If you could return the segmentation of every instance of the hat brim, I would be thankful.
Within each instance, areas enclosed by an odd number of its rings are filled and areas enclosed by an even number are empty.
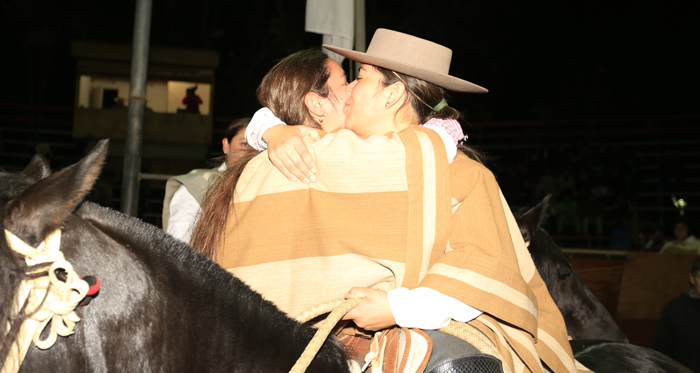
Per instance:
[[[429,71],[409,64],[370,55],[366,53],[324,44],[323,47],[331,51],[357,62],[364,63],[385,68],[399,72],[437,85],[448,90],[460,92],[483,93],[487,93],[488,90],[480,86],[465,80],[449,75],[437,73],[433,71]]]

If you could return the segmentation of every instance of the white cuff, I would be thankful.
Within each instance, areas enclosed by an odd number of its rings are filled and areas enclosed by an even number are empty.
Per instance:
[[[431,129],[437,133],[443,141],[445,146],[446,151],[449,164],[452,163],[457,153],[457,147],[454,140],[443,127],[435,126],[437,127],[429,126],[422,126],[425,128]]]
[[[276,125],[281,124],[285,125],[287,124],[274,115],[269,108],[263,107],[256,112],[251,119],[251,120],[246,129],[245,135],[246,141],[250,146],[259,151],[267,150],[267,145],[263,139],[263,135],[267,130]]]
[[[482,312],[455,299],[430,288],[422,287],[411,290],[406,288],[402,288],[391,290],[387,294],[391,310],[397,325],[404,327],[416,328],[432,330],[441,328],[446,326],[452,319],[463,322],[467,322],[479,316]]]

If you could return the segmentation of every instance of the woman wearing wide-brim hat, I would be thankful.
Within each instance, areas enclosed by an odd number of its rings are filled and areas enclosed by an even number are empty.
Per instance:
[[[212,255],[217,261],[290,315],[338,297],[359,297],[364,300],[345,317],[364,330],[377,331],[397,326],[430,330],[439,329],[452,320],[468,323],[486,336],[497,349],[507,372],[543,372],[541,360],[554,372],[576,372],[563,319],[534,266],[518,228],[492,173],[478,161],[478,152],[458,152],[451,164],[445,156],[445,142],[439,135],[418,125],[424,123],[449,128],[460,115],[445,101],[445,90],[468,92],[487,92],[483,87],[448,74],[452,51],[433,42],[383,28],[376,32],[366,53],[326,46],[330,50],[362,63],[358,79],[347,86],[350,94],[344,109],[347,129],[321,135],[321,140],[308,145],[318,167],[316,183],[290,183],[270,162],[264,153],[252,160],[239,175],[225,175],[223,184],[231,191],[239,179],[225,225],[225,238]],[[469,346],[442,342],[448,338],[437,332],[429,332],[435,347],[425,368],[427,372],[458,371],[474,357],[498,372],[500,365],[482,354],[469,353]]]
[[[431,258],[431,267],[418,284],[418,289],[424,286],[479,310],[484,314],[469,322],[489,336],[516,370],[523,363],[531,372],[540,370],[538,359],[542,359],[556,372],[573,363],[573,356],[568,343],[563,319],[538,275],[517,269],[520,278],[510,278],[517,270],[506,258],[515,255],[523,268],[534,268],[520,237],[519,232],[510,237],[513,230],[508,208],[503,209],[504,200],[490,171],[474,160],[460,154],[451,167],[453,189],[452,194],[453,221],[470,226],[453,227],[445,254],[438,258]],[[346,127],[359,135],[367,135],[371,133],[398,132],[408,127],[428,122],[432,119],[459,119],[460,113],[446,105],[444,90],[463,92],[486,93],[487,89],[449,74],[452,50],[432,42],[396,31],[378,29],[365,53],[324,45],[325,48],[362,64],[358,78],[349,85],[350,95],[346,105]],[[411,297],[394,296],[397,291],[389,291],[389,304],[396,304],[410,304]],[[363,310],[359,308],[350,312],[349,317],[374,318],[375,310]],[[558,338],[541,338],[538,343],[531,343],[538,337],[534,325]],[[532,305],[553,313],[539,312],[540,318],[532,320]],[[553,357],[552,351],[567,352],[564,356]],[[364,290],[354,290],[349,295],[363,294]],[[354,315],[365,311],[366,315]],[[501,237],[508,232],[509,238]],[[521,297],[523,302],[513,299]]]

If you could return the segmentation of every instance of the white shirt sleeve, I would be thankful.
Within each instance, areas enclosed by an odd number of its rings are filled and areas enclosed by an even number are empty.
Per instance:
[[[457,146],[452,138],[444,128],[441,127],[423,126],[436,132],[440,137],[444,143],[447,154],[448,162],[452,163],[457,153]]]
[[[180,185],[174,194],[170,204],[170,215],[168,222],[167,232],[176,238],[188,244],[196,222],[196,219],[201,208],[194,197],[191,195],[184,185]]]
[[[404,327],[432,330],[439,329],[446,326],[452,319],[463,322],[467,322],[472,320],[482,314],[482,312],[455,299],[430,288],[422,287],[411,290],[404,288],[400,288],[389,291],[387,294],[391,310],[397,325]]]
[[[263,139],[263,135],[269,128],[280,124],[285,125],[287,124],[275,116],[270,109],[263,107],[254,114],[246,129],[245,135],[246,141],[250,146],[259,151],[267,150],[267,145]]]

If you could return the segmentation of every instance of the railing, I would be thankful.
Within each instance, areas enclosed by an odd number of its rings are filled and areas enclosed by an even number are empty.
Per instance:
[[[585,235],[551,235],[552,239],[560,246],[572,250],[594,250],[602,252],[611,252],[616,250],[631,251],[647,251],[646,246],[652,237],[645,235],[641,235],[637,237],[629,236],[599,236],[587,234]],[[610,245],[610,241],[628,242],[628,245]]]
[[[170,178],[177,175],[160,174],[146,173],[141,173],[140,175],[140,179],[143,180],[151,180],[166,181]]]
[[[646,240],[640,241],[640,237],[624,236],[600,236],[587,234],[585,235],[551,235],[552,239],[562,247],[573,248],[598,249],[604,248],[609,249],[613,247],[630,249],[639,251],[646,245]],[[620,245],[611,245],[611,241],[615,242],[616,241],[620,242]]]
[[[567,248],[562,248],[561,251],[568,255],[570,259],[573,258],[583,258],[581,257],[589,258],[610,259],[614,258],[625,257],[629,251],[627,250],[596,249]],[[613,267],[601,267],[600,269],[596,268],[595,269],[585,270],[585,272],[605,271],[609,269],[617,270],[619,268]],[[579,274],[583,271],[580,270],[576,270],[580,273]]]

